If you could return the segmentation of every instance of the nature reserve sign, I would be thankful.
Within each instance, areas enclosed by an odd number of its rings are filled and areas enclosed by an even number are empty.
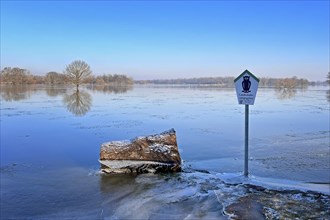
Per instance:
[[[241,74],[234,80],[237,96],[238,102],[239,104],[248,105],[253,105],[254,103],[257,92],[259,81],[259,79],[252,74],[252,73],[247,70],[246,70]]]
[[[253,105],[254,103],[258,87],[259,81],[259,79],[252,74],[252,73],[247,70],[244,71],[244,72],[237,77],[234,81],[237,95],[238,103],[241,104],[245,105],[245,142],[244,149],[245,153],[244,158],[244,176],[248,177],[248,152],[249,146],[248,142],[249,136],[249,105]]]

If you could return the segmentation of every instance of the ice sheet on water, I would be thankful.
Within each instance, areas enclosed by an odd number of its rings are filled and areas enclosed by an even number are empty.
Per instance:
[[[310,182],[318,182],[329,183],[330,179],[330,175],[329,171],[330,167],[330,152],[329,139],[330,131],[304,132],[296,131],[284,134],[286,135],[273,136],[266,138],[255,139],[251,140],[251,149],[250,154],[254,158],[250,158],[251,164],[250,169],[252,173],[257,175],[271,178],[274,177],[280,179],[289,179],[297,181]]]
[[[315,218],[323,219],[330,215],[330,195],[314,191],[310,187],[302,191],[298,182],[259,178],[255,176],[247,178],[238,173],[211,173],[195,171],[192,169],[188,172],[171,174],[113,175],[98,174],[98,169],[84,169],[77,167],[75,168],[50,171],[37,169],[40,173],[38,192],[42,191],[46,195],[38,194],[31,194],[31,201],[37,200],[42,201],[38,206],[32,206],[28,203],[24,203],[25,214],[33,219],[56,218],[70,218],[93,219],[97,218],[106,219],[225,219],[239,215],[238,208],[242,209],[260,216],[266,216],[270,219]],[[36,188],[35,176],[31,179],[25,178],[32,173],[25,170],[20,175],[0,174],[7,179],[3,183],[16,178],[21,179],[21,175],[25,175],[23,186],[30,186],[29,191]],[[3,216],[12,217],[21,217],[15,212],[10,213],[6,211]],[[37,215],[29,210],[39,210],[42,206],[45,212]],[[11,200],[8,194],[2,194],[6,196],[6,203]],[[251,205],[256,208],[248,210]],[[88,200],[85,195],[89,195]]]
[[[270,190],[297,190],[305,192],[311,191],[316,193],[320,193],[330,195],[330,184],[326,183],[322,184],[312,183],[307,183],[296,181],[280,179],[269,178],[259,177],[253,175],[249,175],[249,177],[245,177],[242,173],[219,173],[215,174],[226,183],[231,184],[249,184],[266,188]]]
[[[117,197],[121,199],[116,201],[117,207],[113,214],[120,219],[206,219],[218,219],[224,218],[221,205],[217,200],[217,198],[213,190],[218,188],[216,183],[212,184],[213,181],[222,181],[194,173],[182,173],[180,174],[169,174],[157,175],[145,174],[137,176],[132,184],[135,188],[130,188],[131,192],[127,192],[128,196],[124,197]]]
[[[133,160],[99,160],[100,163],[110,168],[115,169],[129,167],[134,167],[132,166],[138,167],[145,164],[165,165],[169,165],[166,163],[151,161]]]
[[[146,174],[137,176],[133,181],[135,187],[124,194],[128,196],[119,196],[120,200],[112,201],[118,205],[113,215],[120,219],[131,218],[158,219],[226,219],[231,216],[240,215],[238,207],[242,210],[246,209],[252,216],[266,216],[274,218],[292,218],[298,216],[294,213],[304,213],[302,217],[307,218],[314,217],[321,218],[328,215],[330,206],[329,202],[330,196],[318,191],[312,191],[314,188],[301,188],[302,184],[287,181],[266,179],[255,177],[246,178],[240,174],[222,174],[214,173],[194,172],[186,173],[185,172],[178,174],[164,174],[160,175]],[[256,210],[248,210],[252,203]],[[239,216],[243,218],[248,216]]]
[[[321,184],[313,183],[306,183],[297,181],[285,180],[266,178],[256,177],[252,176],[250,180],[250,184],[256,185],[265,186],[264,187],[276,190],[298,190],[304,192],[313,191],[311,192],[326,194],[326,195],[330,195],[330,184],[328,183]]]

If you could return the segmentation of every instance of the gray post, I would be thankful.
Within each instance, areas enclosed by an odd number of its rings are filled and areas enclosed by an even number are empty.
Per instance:
[[[248,146],[249,130],[249,105],[245,105],[245,152],[244,169],[244,176],[248,177]]]

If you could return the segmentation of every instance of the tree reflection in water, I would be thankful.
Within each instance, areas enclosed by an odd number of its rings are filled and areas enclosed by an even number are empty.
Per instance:
[[[54,85],[46,87],[46,92],[49,97],[54,97],[65,94],[67,90],[65,87],[59,87],[58,89],[58,86],[52,86]]]
[[[17,101],[24,100],[30,98],[31,94],[37,91],[37,90],[35,86],[23,85],[1,85],[1,97],[6,101]]]
[[[297,93],[296,89],[281,88],[274,90],[276,91],[276,95],[278,99],[288,99],[293,98],[296,94]]]
[[[86,114],[90,109],[92,104],[92,98],[90,94],[84,91],[81,91],[77,90],[71,94],[64,94],[63,101],[69,111],[77,116],[82,116]]]
[[[133,85],[92,85],[88,87],[87,88],[93,91],[97,91],[105,93],[112,93],[116,94],[125,93],[128,91],[133,89]]]

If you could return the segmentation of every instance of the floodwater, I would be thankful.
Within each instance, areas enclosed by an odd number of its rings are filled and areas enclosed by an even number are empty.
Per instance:
[[[328,87],[312,87],[302,90],[279,90],[267,88],[259,88],[255,104],[250,107],[249,178],[242,176],[244,165],[244,105],[238,105],[234,89],[178,86],[97,87],[93,88],[82,87],[78,93],[71,87],[15,87],[1,86],[1,204],[0,219],[295,219],[330,219],[330,131],[329,127],[330,93]],[[129,139],[139,136],[158,133],[172,128],[176,129],[178,145],[184,165],[184,172],[174,174],[110,175],[100,174],[98,161],[100,146],[103,142]]]

